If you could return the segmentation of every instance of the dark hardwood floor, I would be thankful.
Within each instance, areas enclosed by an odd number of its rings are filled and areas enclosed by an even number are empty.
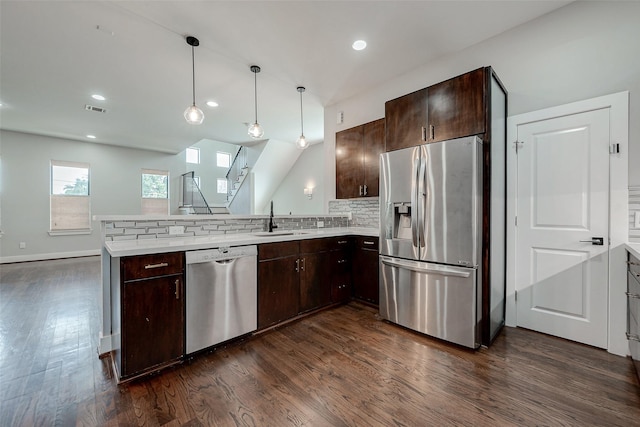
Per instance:
[[[601,350],[521,329],[506,328],[490,348],[473,352],[414,333],[378,319],[375,310],[357,303],[327,310],[297,322],[227,346],[141,380],[118,386],[112,378],[108,358],[99,359],[96,351],[99,331],[100,259],[92,258],[0,265],[0,426],[60,425],[159,426],[441,426],[446,425],[513,426],[627,426],[640,425],[640,390],[630,360]]]

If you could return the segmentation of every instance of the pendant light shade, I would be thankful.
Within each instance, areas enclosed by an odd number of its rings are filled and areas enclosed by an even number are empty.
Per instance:
[[[254,123],[249,126],[248,131],[249,136],[254,139],[258,139],[262,138],[264,134],[264,130],[258,122],[257,117],[257,75],[261,70],[260,66],[255,65],[251,65],[250,69],[254,74],[254,87],[255,115],[255,119]]]
[[[301,130],[301,134],[299,138],[297,139],[296,144],[297,148],[301,149],[303,150],[307,148],[309,144],[308,143],[304,135],[303,126],[303,112],[302,93],[306,90],[305,87],[300,86],[296,88],[298,89],[297,90],[300,94],[300,102]]]
[[[195,70],[194,51],[194,47],[199,46],[199,41],[197,38],[190,36],[186,36],[186,42],[191,46],[192,54],[192,105],[187,108],[184,113],[184,116],[187,122],[190,124],[198,125],[202,123],[204,119],[204,115],[201,109],[198,108],[195,103]]]

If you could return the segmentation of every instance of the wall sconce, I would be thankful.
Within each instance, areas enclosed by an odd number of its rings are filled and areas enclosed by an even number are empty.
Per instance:
[[[307,199],[312,199],[313,192],[313,188],[309,187],[305,187],[304,190],[304,194],[309,198]]]

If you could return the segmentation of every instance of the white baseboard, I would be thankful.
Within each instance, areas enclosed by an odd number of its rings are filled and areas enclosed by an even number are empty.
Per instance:
[[[59,259],[92,256],[96,256],[102,254],[98,248],[93,250],[52,253],[24,255],[16,256],[0,257],[0,264],[35,261]]]

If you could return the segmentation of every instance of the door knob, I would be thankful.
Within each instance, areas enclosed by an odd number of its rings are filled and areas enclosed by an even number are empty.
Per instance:
[[[582,240],[579,242],[590,243],[593,245],[595,245],[602,246],[604,243],[604,238],[602,237],[593,237],[589,240]]]

